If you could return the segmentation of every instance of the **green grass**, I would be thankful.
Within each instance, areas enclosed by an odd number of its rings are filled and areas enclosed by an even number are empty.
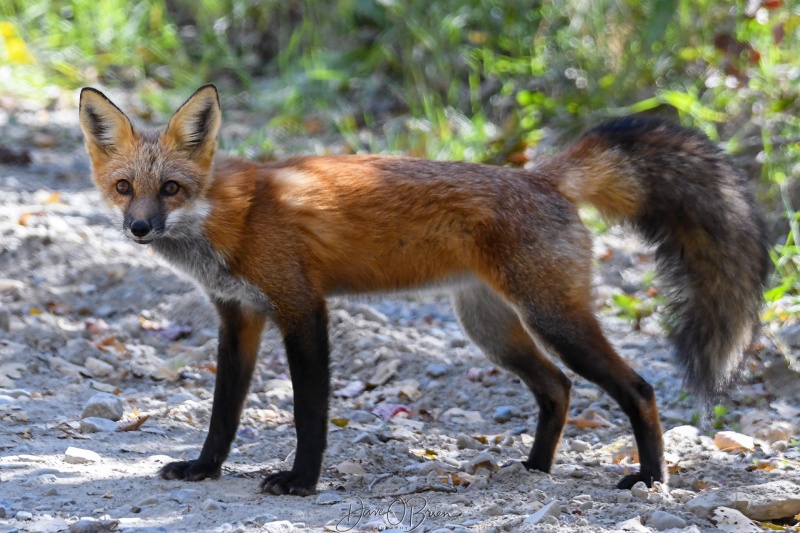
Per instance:
[[[670,108],[684,124],[700,129],[720,143],[760,179],[759,197],[784,223],[775,225],[784,236],[772,252],[776,273],[767,297],[770,317],[784,321],[800,310],[800,254],[797,216],[788,200],[786,186],[800,170],[800,68],[800,6],[790,2],[763,2],[758,12],[745,13],[746,3],[715,0],[522,0],[514,3],[501,0],[318,0],[200,0],[9,0],[0,4],[0,94],[46,102],[52,87],[72,89],[88,84],[134,88],[151,111],[165,115],[198,85],[212,81],[221,86],[225,106],[250,109],[265,117],[265,126],[236,147],[226,147],[254,157],[281,155],[285,138],[315,137],[352,152],[405,153],[422,157],[520,164],[553,150],[588,125],[608,116]]]

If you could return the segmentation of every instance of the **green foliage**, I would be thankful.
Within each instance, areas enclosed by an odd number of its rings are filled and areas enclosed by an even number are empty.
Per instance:
[[[91,83],[136,87],[146,105],[162,113],[202,82],[213,81],[225,87],[222,94],[271,118],[267,126],[244,141],[239,150],[250,155],[271,155],[281,150],[280,138],[323,134],[349,151],[403,153],[424,157],[520,164],[546,153],[587,126],[607,116],[672,109],[683,123],[700,128],[761,177],[761,198],[784,216],[787,238],[773,253],[776,269],[775,289],[767,293],[768,300],[783,302],[800,294],[797,220],[784,188],[800,171],[800,68],[800,6],[791,2],[724,2],[717,0],[522,0],[515,2],[494,0],[182,0],[8,0],[0,4],[0,65],[8,63],[0,93],[44,100],[48,84],[72,88]],[[772,316],[785,317],[793,305],[772,305]],[[237,97],[236,87],[246,90],[247,97]]]
[[[727,421],[726,417],[729,413],[729,409],[725,406],[721,404],[719,404],[714,407],[713,412],[713,428],[717,430],[723,429],[726,425]]]

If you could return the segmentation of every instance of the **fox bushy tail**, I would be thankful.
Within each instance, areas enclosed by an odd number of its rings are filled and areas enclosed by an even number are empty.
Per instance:
[[[758,324],[762,292],[769,270],[769,261],[765,223],[746,176],[702,134],[657,119],[629,117],[606,122],[590,130],[561,154],[547,163],[560,179],[559,189],[574,202],[586,202],[595,206],[606,216],[631,223],[656,249],[657,269],[668,299],[669,335],[675,347],[678,360],[685,368],[687,385],[691,391],[708,400],[724,390],[733,378]]]

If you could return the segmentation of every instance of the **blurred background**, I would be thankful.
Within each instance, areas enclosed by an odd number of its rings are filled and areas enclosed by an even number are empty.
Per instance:
[[[556,1],[444,0],[5,0],[0,6],[0,124],[10,127],[24,120],[46,126],[61,109],[74,113],[79,87],[93,85],[121,96],[126,110],[140,122],[162,122],[199,85],[212,81],[220,88],[226,125],[222,138],[223,150],[266,160],[292,153],[344,153],[375,152],[519,165],[553,151],[585,127],[607,117],[639,112],[661,113],[703,131],[736,158],[758,184],[759,195],[770,214],[776,271],[767,300],[784,302],[767,313],[784,317],[799,311],[794,297],[800,284],[795,206],[800,206],[800,101],[800,3],[780,0],[560,0]]]

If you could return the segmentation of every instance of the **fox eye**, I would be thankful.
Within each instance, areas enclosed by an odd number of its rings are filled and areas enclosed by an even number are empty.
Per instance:
[[[119,194],[126,195],[131,194],[132,185],[128,180],[122,179],[116,183],[116,190]]]
[[[172,196],[178,193],[180,186],[174,181],[168,181],[162,186],[161,191],[162,195],[167,196]]]

